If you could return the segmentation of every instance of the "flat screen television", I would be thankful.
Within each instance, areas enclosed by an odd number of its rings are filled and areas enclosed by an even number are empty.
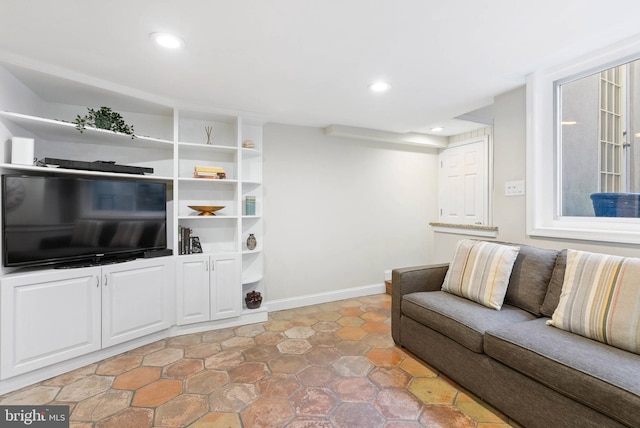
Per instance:
[[[108,179],[81,177],[2,175],[2,244],[3,262],[5,266],[29,266],[82,264],[96,264],[136,257],[147,251],[165,249],[167,244],[166,235],[166,184],[132,179]]]

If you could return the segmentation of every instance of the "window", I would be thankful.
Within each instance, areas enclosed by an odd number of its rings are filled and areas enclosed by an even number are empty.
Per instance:
[[[561,216],[639,217],[638,195],[640,196],[638,157],[635,151],[640,140],[637,128],[640,96],[636,91],[640,78],[640,61],[635,61],[609,68],[584,77],[558,84],[556,92],[560,113],[560,124],[559,141],[561,157]]]
[[[527,81],[528,124],[527,135],[527,225],[529,235],[569,238],[611,242],[640,243],[640,146],[640,113],[640,39],[625,42],[585,57],[575,62],[530,75]]]

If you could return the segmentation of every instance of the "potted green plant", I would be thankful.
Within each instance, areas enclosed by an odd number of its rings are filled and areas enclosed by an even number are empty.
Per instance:
[[[135,138],[133,126],[126,124],[122,116],[108,107],[103,106],[96,110],[88,107],[88,114],[82,117],[78,114],[75,120],[76,128],[82,133],[87,126],[130,135],[132,139]]]

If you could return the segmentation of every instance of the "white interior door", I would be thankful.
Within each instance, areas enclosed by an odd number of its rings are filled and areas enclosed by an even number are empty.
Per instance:
[[[463,142],[443,150],[440,154],[439,194],[440,212],[440,222],[458,224],[469,224],[484,225],[488,223],[489,191],[489,173],[488,138],[485,136],[480,138]]]

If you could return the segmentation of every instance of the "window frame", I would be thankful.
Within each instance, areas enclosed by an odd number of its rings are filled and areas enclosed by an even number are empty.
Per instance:
[[[572,217],[560,215],[561,190],[561,158],[559,112],[560,100],[556,95],[558,85],[627,62],[640,59],[640,37],[634,37],[584,56],[576,60],[527,75],[526,91],[527,107],[526,165],[527,199],[526,222],[528,235],[538,237],[558,238],[604,242],[636,244],[640,243],[640,218],[590,217]]]

